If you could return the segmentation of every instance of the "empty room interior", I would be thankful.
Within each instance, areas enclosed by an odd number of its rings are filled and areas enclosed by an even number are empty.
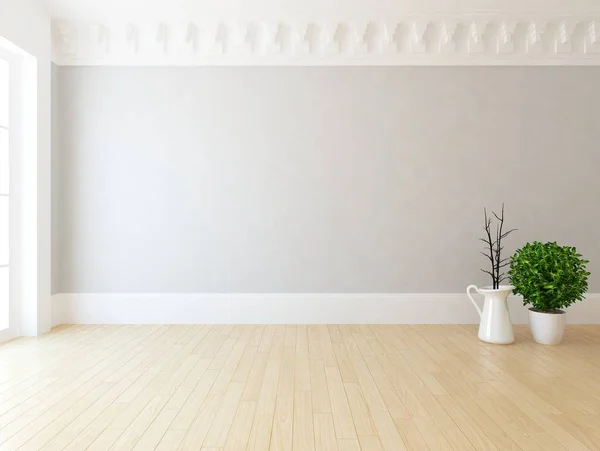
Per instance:
[[[0,451],[176,451],[506,451],[600,451],[600,4],[597,0],[286,0],[0,0]]]

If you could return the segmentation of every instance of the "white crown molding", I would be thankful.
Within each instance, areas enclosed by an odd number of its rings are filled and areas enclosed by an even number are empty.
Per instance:
[[[123,21],[119,22],[85,21],[74,19],[53,19],[54,62],[60,65],[73,66],[115,65],[120,66],[195,66],[230,65],[600,65],[600,13],[594,16],[582,15],[516,14],[485,14],[426,14],[367,20],[305,20],[229,21],[206,22],[189,20],[165,21]]]
[[[386,294],[368,293],[360,294],[296,293],[271,294],[141,293],[67,293],[54,295],[52,313],[53,325],[66,324],[369,324],[476,324],[480,319],[465,293],[449,293],[419,294],[397,293]],[[600,324],[600,294],[588,294],[585,301],[572,305],[567,312],[567,319],[570,324]],[[527,310],[519,297],[509,296],[509,308],[513,324],[528,323]]]

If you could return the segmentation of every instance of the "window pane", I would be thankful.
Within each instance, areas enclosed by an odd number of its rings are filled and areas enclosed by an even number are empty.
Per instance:
[[[0,330],[8,329],[9,325],[9,267],[0,268]]]
[[[0,194],[8,194],[9,192],[9,131],[5,129],[0,128]]]
[[[9,105],[9,65],[6,60],[0,59],[0,126],[8,127]]]
[[[9,198],[6,196],[0,196],[0,265],[7,265],[9,262]]]

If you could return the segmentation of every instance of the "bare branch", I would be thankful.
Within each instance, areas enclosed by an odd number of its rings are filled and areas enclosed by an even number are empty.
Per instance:
[[[491,261],[492,261],[493,264],[493,260],[494,261],[492,257],[486,253],[482,252],[480,252],[480,253]]]
[[[502,258],[501,255],[504,248],[502,240],[518,229],[511,229],[504,232],[504,223],[505,217],[504,213],[505,207],[503,202],[501,213],[498,214],[492,210],[492,216],[487,216],[487,209],[484,207],[484,229],[486,234],[484,238],[478,239],[485,243],[484,252],[480,252],[491,262],[491,270],[481,270],[492,277],[492,283],[494,288],[498,288],[500,282],[508,278],[501,270],[510,265],[511,258]],[[495,236],[492,238],[492,224],[495,218],[496,222]]]
[[[508,231],[503,233],[501,236],[501,238],[505,238],[506,237],[511,233],[518,230],[519,229],[512,229]]]
[[[493,288],[498,288],[500,280],[500,263],[501,253],[503,249],[501,242],[503,233],[504,213],[504,202],[502,206],[501,216],[499,217],[494,211],[494,215],[499,222],[496,229],[496,250],[495,254],[496,260],[495,267],[495,271],[496,286]]]
[[[489,255],[488,257],[490,261],[492,271],[483,271],[489,274],[492,278],[492,285],[495,286],[496,282],[494,271],[494,244],[492,240],[491,231],[491,227],[492,219],[487,216],[487,211],[484,207],[484,221],[485,223],[484,227],[487,236],[487,240],[483,239],[483,241],[487,244]]]

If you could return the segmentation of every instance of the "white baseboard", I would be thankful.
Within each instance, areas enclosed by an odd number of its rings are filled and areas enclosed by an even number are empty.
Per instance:
[[[194,293],[184,294],[132,293],[88,294],[69,293],[53,295],[53,325],[66,324],[328,324],[475,324],[479,322],[479,317],[466,295],[461,293],[409,294],[213,294]],[[568,311],[568,322],[572,324],[600,324],[600,294],[589,294],[586,301],[573,305]],[[527,322],[527,311],[519,298],[510,296],[509,301],[512,321],[516,324]]]

